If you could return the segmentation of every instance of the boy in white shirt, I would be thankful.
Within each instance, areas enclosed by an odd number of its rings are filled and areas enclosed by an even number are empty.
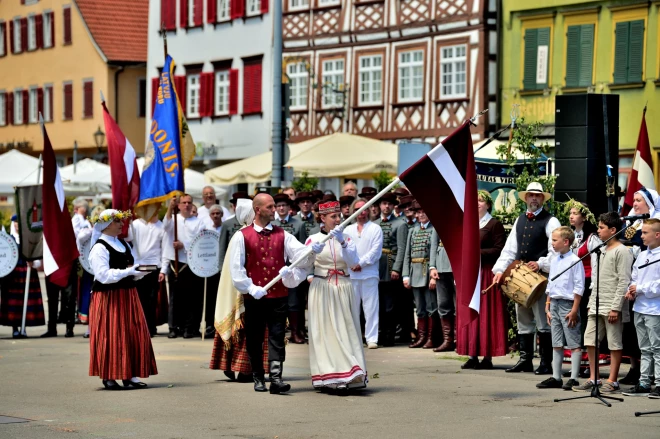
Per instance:
[[[577,380],[581,357],[581,330],[579,310],[584,288],[585,273],[583,264],[579,262],[579,258],[569,250],[575,238],[574,232],[568,227],[563,226],[553,230],[551,239],[553,250],[559,255],[551,261],[549,280],[563,272],[558,278],[548,282],[546,292],[548,296],[545,309],[548,323],[551,327],[553,354],[553,362],[552,366],[553,376],[537,384],[536,388],[562,388],[566,390],[571,390],[573,386],[580,385]],[[561,372],[564,345],[571,349],[571,377],[564,386]]]

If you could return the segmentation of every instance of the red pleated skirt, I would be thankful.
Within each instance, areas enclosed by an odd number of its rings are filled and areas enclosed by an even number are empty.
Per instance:
[[[481,295],[479,316],[466,327],[458,328],[456,352],[461,355],[494,357],[507,355],[507,347],[508,315],[506,308],[507,301],[499,287],[495,287],[485,294]],[[481,269],[481,290],[488,288],[493,282],[492,266],[486,266]]]
[[[231,371],[248,375],[252,373],[251,363],[250,363],[246,345],[246,338],[243,330],[241,328],[235,341],[234,339],[229,350],[225,349],[225,345],[217,330],[215,334],[214,343],[210,365],[210,369],[226,371],[227,372]],[[266,327],[263,348],[263,366],[265,373],[269,373],[268,356],[268,330]]]
[[[90,360],[89,375],[99,377],[105,380],[127,380],[133,377],[145,378],[158,373],[149,331],[139,299],[136,288],[111,290],[106,292],[92,292],[90,308]]]

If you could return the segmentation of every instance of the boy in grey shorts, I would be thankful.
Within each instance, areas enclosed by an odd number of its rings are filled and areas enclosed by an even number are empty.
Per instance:
[[[553,352],[553,362],[552,366],[553,376],[536,385],[537,388],[562,388],[566,390],[571,390],[573,386],[580,385],[577,380],[581,357],[581,331],[579,311],[584,288],[585,273],[583,264],[579,263],[579,258],[569,250],[575,238],[574,233],[569,227],[562,226],[553,231],[551,240],[553,249],[559,255],[551,261],[549,280],[546,291],[548,298],[546,302],[546,316],[551,329]],[[564,345],[571,350],[571,377],[564,386],[561,372]],[[557,279],[551,280],[556,276],[563,272]],[[574,266],[565,272],[570,266]]]

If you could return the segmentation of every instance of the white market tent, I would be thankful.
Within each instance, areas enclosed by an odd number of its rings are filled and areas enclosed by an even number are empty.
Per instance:
[[[346,133],[336,133],[331,135],[315,138],[307,141],[289,145],[289,159],[285,166],[292,167],[297,176],[303,171],[307,171],[310,176],[328,178],[338,177],[371,179],[373,175],[383,170],[393,174],[397,172],[398,148],[395,144]],[[218,184],[229,185],[244,183],[258,183],[270,180],[272,165],[272,152],[267,152],[262,154],[225,165],[204,172],[207,181]]]
[[[37,184],[37,173],[39,166],[39,159],[16,150],[10,150],[0,156],[0,194],[14,194],[16,186],[20,186],[33,185]],[[42,182],[43,175],[41,175],[38,181]]]
[[[60,174],[65,192],[71,194],[97,194],[110,192],[111,180],[110,166],[92,159],[86,158],[77,162],[75,166],[73,164],[60,168]]]

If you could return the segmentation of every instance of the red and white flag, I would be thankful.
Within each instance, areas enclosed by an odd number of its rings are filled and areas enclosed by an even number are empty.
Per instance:
[[[469,120],[465,123],[412,166],[401,174],[400,178],[424,210],[437,232],[447,252],[453,270],[457,291],[457,319],[459,328],[467,325],[478,316],[480,301],[480,263],[481,259],[477,196],[477,182]]]
[[[124,211],[132,211],[138,201],[140,192],[140,176],[138,170],[136,152],[130,143],[108,111],[104,100],[102,100],[105,130],[108,147],[108,154],[111,173],[112,203],[113,209]],[[122,235],[126,236],[128,225],[126,222]]]
[[[44,219],[43,224],[43,249],[44,271],[49,281],[61,287],[67,287],[73,263],[79,256],[70,213],[66,201],[62,183],[54,152],[42,120],[41,127],[44,140],[43,157],[42,214]]]
[[[643,114],[633,165],[632,171],[626,192],[623,209],[622,211],[623,215],[627,215],[632,207],[634,199],[634,193],[642,187],[655,190],[655,181],[653,173],[653,164],[650,145],[645,117],[646,108],[644,108]]]

